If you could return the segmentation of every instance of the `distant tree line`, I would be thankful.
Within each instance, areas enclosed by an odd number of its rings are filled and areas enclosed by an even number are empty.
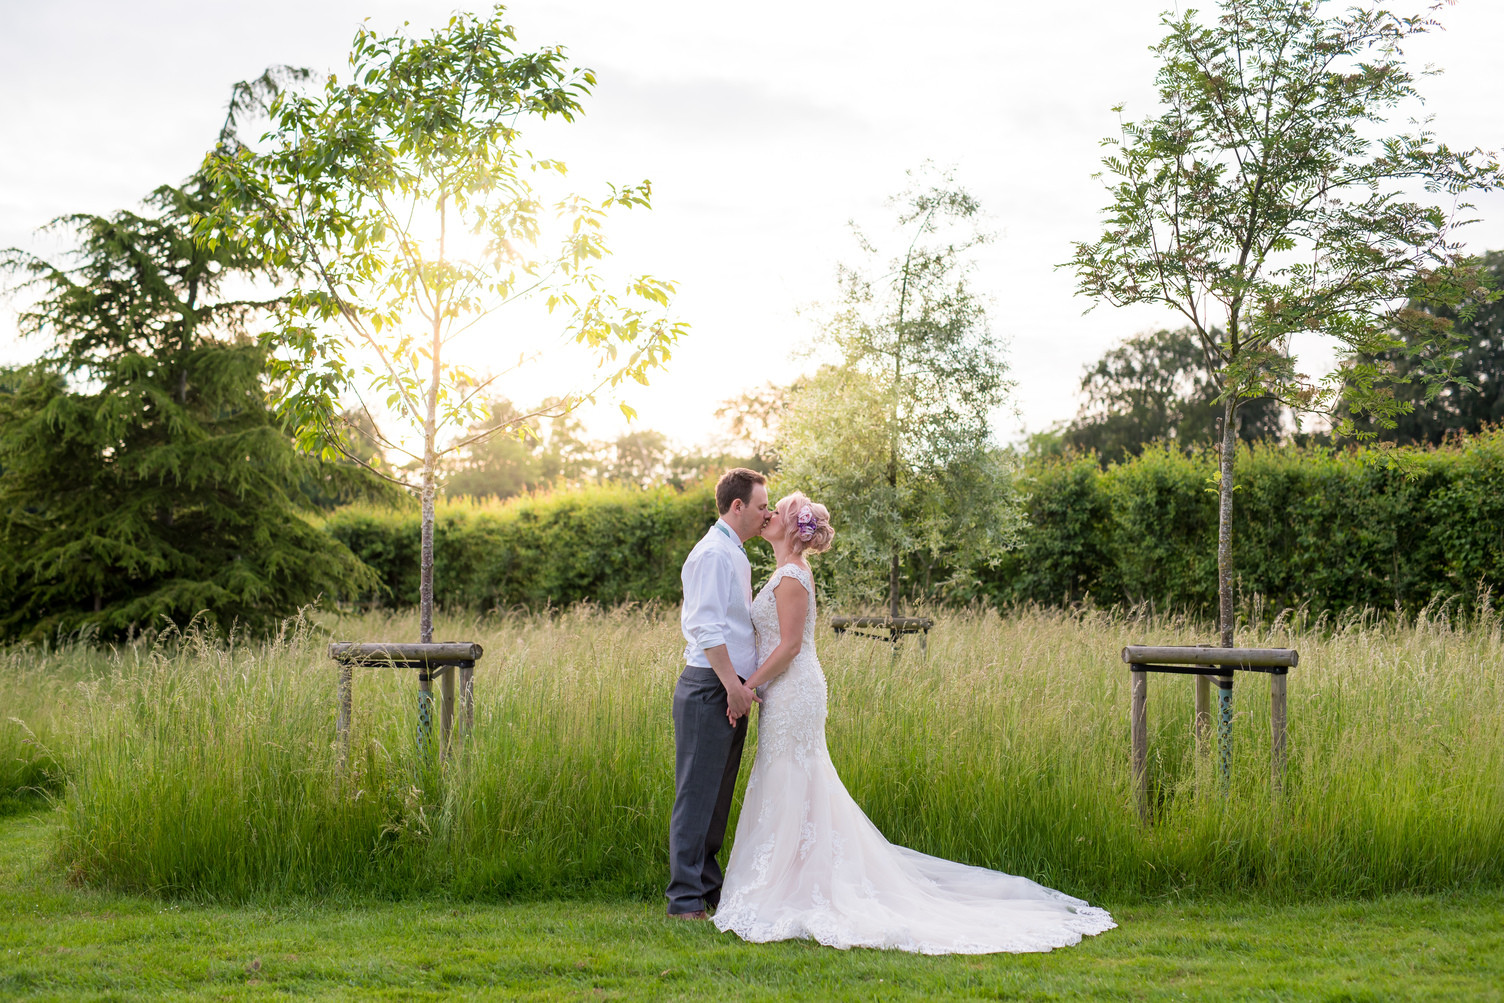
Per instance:
[[[449,498],[504,499],[542,489],[598,484],[644,487],[668,485],[681,489],[735,466],[747,466],[765,473],[774,469],[770,458],[732,432],[713,445],[697,447],[677,443],[666,434],[653,428],[635,428],[610,439],[589,439],[575,414],[522,422],[518,416],[551,408],[547,399],[527,413],[507,399],[497,398],[489,406],[490,416],[472,431],[494,422],[513,423],[506,434],[493,436],[463,449],[443,465],[443,493]]]
[[[1122,462],[1155,445],[1193,450],[1219,441],[1222,413],[1217,390],[1207,377],[1199,343],[1188,328],[1134,335],[1111,349],[1085,371],[1080,383],[1082,402],[1077,417],[1031,437],[1026,449],[1037,457],[1073,452],[1094,454],[1102,465]],[[1454,324],[1452,338],[1443,346],[1417,352],[1410,344],[1350,360],[1349,365],[1376,365],[1391,373],[1391,390],[1398,405],[1391,429],[1375,419],[1340,409],[1338,415],[1352,418],[1357,426],[1394,445],[1441,445],[1448,437],[1475,433],[1504,421],[1504,299],[1479,305],[1469,316],[1459,318],[1456,310],[1421,307]],[[1243,442],[1328,444],[1334,440],[1328,429],[1296,428],[1293,412],[1273,396],[1246,398],[1238,409],[1237,437]],[[1491,251],[1482,256],[1485,273],[1494,289],[1504,289],[1504,251]],[[1455,381],[1437,385],[1420,379],[1423,368],[1448,370]]]

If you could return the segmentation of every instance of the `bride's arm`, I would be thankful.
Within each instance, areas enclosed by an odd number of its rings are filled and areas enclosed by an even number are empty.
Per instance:
[[[799,579],[787,575],[774,588],[780,639],[778,644],[763,663],[745,683],[750,689],[760,686],[783,674],[801,649],[808,604],[808,595]]]

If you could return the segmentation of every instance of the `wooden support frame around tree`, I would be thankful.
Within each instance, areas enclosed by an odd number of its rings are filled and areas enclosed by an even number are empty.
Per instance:
[[[921,652],[927,654],[927,636],[934,623],[933,619],[921,617],[869,616],[856,617],[846,616],[835,616],[830,619],[831,625],[837,635],[850,631],[855,635],[886,641],[895,645],[895,649],[905,635],[917,633]]]
[[[420,755],[426,755],[431,741],[433,712],[433,679],[440,679],[440,753],[447,758],[451,751],[456,709],[455,673],[459,675],[459,732],[464,737],[473,729],[473,676],[475,663],[484,655],[482,645],[472,642],[391,643],[332,642],[328,653],[338,664],[336,729],[339,766],[342,772],[347,765],[352,708],[353,666],[368,666],[418,669],[418,711],[417,743]]]
[[[1196,675],[1195,731],[1198,753],[1209,752],[1207,738],[1210,727],[1209,684],[1215,678],[1219,692],[1218,736],[1220,776],[1225,790],[1230,776],[1231,746],[1231,698],[1235,671],[1256,671],[1270,675],[1271,765],[1271,785],[1276,794],[1282,789],[1286,755],[1287,707],[1287,677],[1289,669],[1298,666],[1299,654],[1293,649],[1228,648],[1209,646],[1150,646],[1132,645],[1122,648],[1121,659],[1129,665],[1131,681],[1130,732],[1132,781],[1137,811],[1142,822],[1149,818],[1147,756],[1147,685],[1149,672]]]

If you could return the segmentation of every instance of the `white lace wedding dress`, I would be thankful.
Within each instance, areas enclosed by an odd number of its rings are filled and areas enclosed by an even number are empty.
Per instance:
[[[824,731],[827,708],[826,684],[814,643],[815,607],[812,578],[807,570],[791,564],[780,567],[756,596],[751,610],[761,663],[780,640],[773,588],[786,577],[795,579],[809,594],[802,649],[786,672],[765,686],[758,718],[758,743],[714,924],[753,943],[808,937],[833,947],[887,948],[929,954],[1049,951],[1116,926],[1107,911],[1024,878],[933,857],[888,842],[846,791],[829,758]]]

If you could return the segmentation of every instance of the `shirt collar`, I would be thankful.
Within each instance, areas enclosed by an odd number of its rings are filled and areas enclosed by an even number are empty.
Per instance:
[[[745,549],[743,543],[734,531],[722,520],[718,519],[714,526],[737,546],[745,554]]]

